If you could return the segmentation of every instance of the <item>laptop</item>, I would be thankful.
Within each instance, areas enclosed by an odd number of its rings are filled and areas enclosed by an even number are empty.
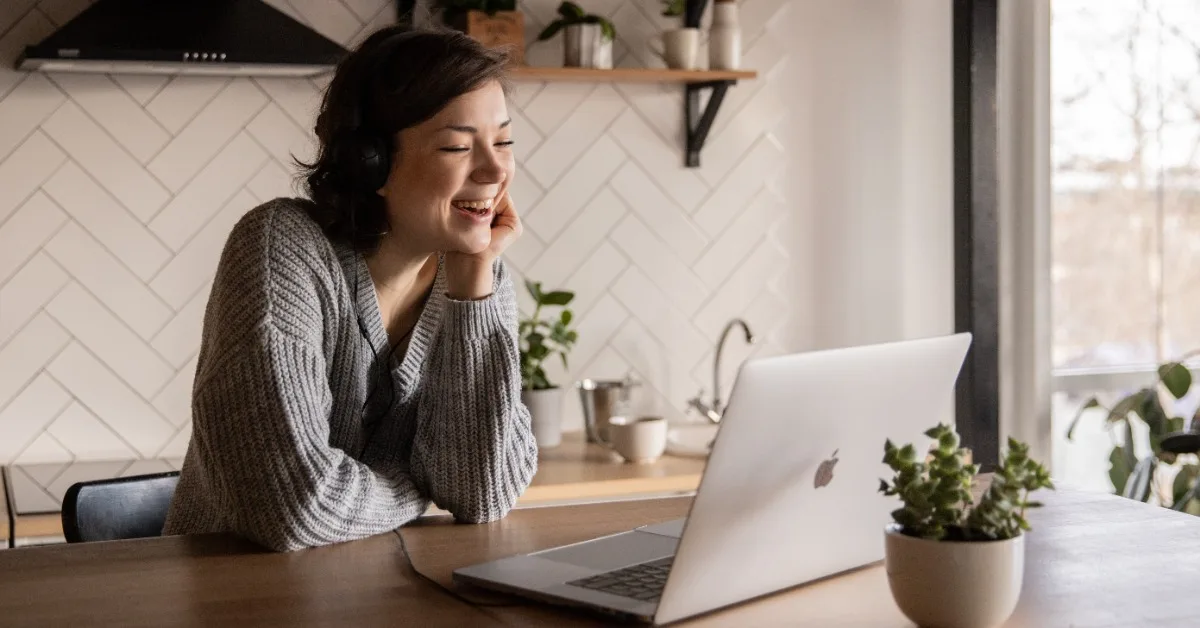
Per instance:
[[[882,461],[885,439],[925,447],[932,441],[922,433],[939,422],[950,423],[954,386],[971,341],[971,334],[962,334],[748,360],[740,369],[687,518],[643,527],[592,540],[459,568],[453,572],[453,580],[556,604],[580,606],[628,620],[665,624],[874,563],[884,557],[884,528],[897,504],[877,491],[880,479],[892,476]]]

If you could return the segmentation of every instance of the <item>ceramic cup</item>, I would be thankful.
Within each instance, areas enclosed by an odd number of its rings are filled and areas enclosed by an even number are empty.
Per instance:
[[[650,49],[664,61],[669,68],[676,69],[694,70],[698,67],[701,32],[698,28],[680,28],[659,33],[651,41],[655,43],[661,42],[661,50],[652,44]]]
[[[609,423],[609,445],[629,463],[647,463],[654,462],[664,453],[667,439],[667,422],[664,417],[652,416],[643,416],[639,417],[611,417]]]

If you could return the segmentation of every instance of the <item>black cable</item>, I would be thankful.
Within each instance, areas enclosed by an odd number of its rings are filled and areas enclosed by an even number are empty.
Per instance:
[[[399,528],[393,531],[400,540],[401,548],[410,569],[420,577],[462,602],[474,607],[484,608],[515,607],[529,604],[523,601],[493,602],[474,600],[442,584],[433,578],[425,574],[417,568],[407,548],[404,536]]]
[[[394,376],[391,371],[391,360],[402,341],[393,346],[380,364],[378,353],[369,335],[359,309],[359,269],[355,267],[354,288],[352,300],[360,333],[366,341],[371,350],[372,362],[372,370],[370,387],[363,403],[360,413],[364,433],[362,447],[358,456],[360,461],[379,427],[383,422],[386,416],[390,412],[395,399]],[[388,384],[388,401],[379,417],[371,420],[367,413],[368,405],[377,390],[380,370],[385,373]]]

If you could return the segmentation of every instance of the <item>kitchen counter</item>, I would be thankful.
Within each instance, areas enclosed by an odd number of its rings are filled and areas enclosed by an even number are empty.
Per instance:
[[[539,451],[539,470],[516,507],[557,505],[645,497],[661,497],[691,494],[697,488],[706,459],[665,455],[651,464],[625,464],[616,453],[601,445],[587,443],[582,432],[564,434],[562,445]],[[83,462],[25,465],[15,465],[5,469],[12,494],[13,514],[12,537],[16,546],[62,542],[61,507],[63,496],[73,483],[89,480],[178,470],[183,462],[178,459],[90,461]],[[445,512],[431,507],[429,514],[439,514]]]
[[[665,455],[651,464],[625,464],[620,456],[605,446],[587,443],[583,432],[564,433],[562,444],[554,448],[539,450],[539,470],[518,505],[541,505],[638,497],[659,497],[693,493],[698,486],[707,459]]]

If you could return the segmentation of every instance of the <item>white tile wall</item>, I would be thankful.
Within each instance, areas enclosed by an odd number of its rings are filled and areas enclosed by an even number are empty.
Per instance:
[[[27,74],[10,69],[16,53],[81,11],[89,0],[0,1],[0,465],[140,458],[140,466],[113,466],[126,471],[168,469],[154,457],[182,457],[190,437],[190,394],[205,306],[215,265],[228,230],[248,208],[276,196],[293,194],[291,157],[312,155],[312,119],[327,79],[241,78]],[[789,0],[743,0],[745,62],[762,76],[731,89],[698,169],[682,168],[682,93],[677,86],[609,84],[519,84],[511,100],[519,174],[512,190],[526,221],[526,234],[505,256],[520,280],[525,276],[578,294],[573,306],[581,338],[566,372],[555,362],[550,376],[565,385],[580,377],[620,377],[630,372],[643,381],[642,408],[682,418],[685,400],[710,381],[715,338],[729,317],[744,316],[765,341],[759,347],[730,349],[724,384],[745,356],[783,351],[791,304],[780,280],[791,244],[767,235],[789,210],[772,186],[786,157],[774,130],[785,113],[781,69],[786,63],[786,43],[768,28]],[[391,0],[269,0],[335,40],[351,45],[395,17]],[[644,40],[665,26],[654,3],[632,0],[590,0],[589,8],[614,17],[620,39],[615,52],[619,66],[658,64]],[[525,2],[529,42],[554,13],[557,0]],[[559,65],[561,45],[556,41],[529,46],[530,64]],[[577,398],[569,393],[562,408],[569,428],[580,426]]]

